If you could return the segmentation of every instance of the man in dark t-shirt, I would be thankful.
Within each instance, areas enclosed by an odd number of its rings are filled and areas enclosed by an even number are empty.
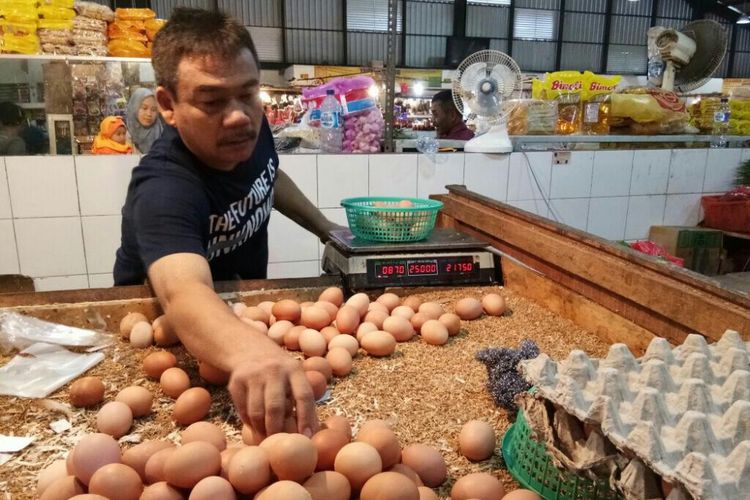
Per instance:
[[[281,432],[285,416],[296,409],[298,431],[310,435],[318,429],[312,390],[300,365],[264,334],[239,320],[213,290],[213,280],[265,277],[268,257],[267,226],[272,207],[325,240],[335,225],[326,219],[279,167],[272,136],[262,110],[258,58],[250,35],[241,24],[221,13],[179,7],[157,35],[152,48],[152,60],[157,82],[156,96],[166,127],[162,136],[133,171],[123,212],[121,246],[117,252],[114,274],[116,284],[139,284],[148,278],[171,325],[188,351],[200,360],[230,374],[228,389],[241,419],[261,435]]]

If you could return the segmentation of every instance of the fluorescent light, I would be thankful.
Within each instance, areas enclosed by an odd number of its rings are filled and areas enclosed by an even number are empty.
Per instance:
[[[736,24],[744,25],[746,24],[750,24],[750,17],[746,14],[744,14],[738,18],[736,22]]]
[[[416,82],[413,87],[414,95],[419,96],[423,95],[424,91],[424,84],[421,82]]]
[[[271,102],[271,98],[267,91],[261,91],[259,95],[262,102],[265,103],[269,103]]]
[[[371,85],[368,89],[368,95],[374,99],[377,99],[379,95],[379,90],[377,86],[375,85]]]

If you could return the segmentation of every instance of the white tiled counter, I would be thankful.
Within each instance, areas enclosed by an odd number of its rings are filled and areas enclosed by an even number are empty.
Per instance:
[[[433,158],[417,154],[343,155],[281,155],[281,166],[328,218],[345,225],[345,214],[339,203],[342,198],[358,196],[426,196],[443,191],[446,184],[465,184],[470,190],[612,240],[645,238],[652,224],[694,225],[701,219],[700,198],[703,194],[724,192],[731,187],[737,165],[750,157],[750,149],[687,149],[683,150],[656,150],[573,152],[568,165],[552,165],[552,152],[515,153],[499,156],[463,153],[443,154]],[[20,273],[34,278],[37,290],[112,286],[111,271],[120,236],[120,214],[132,168],[139,162],[139,155],[125,156],[90,156],[0,157],[0,274]],[[269,278],[319,275],[322,247],[317,238],[275,211],[271,218]]]

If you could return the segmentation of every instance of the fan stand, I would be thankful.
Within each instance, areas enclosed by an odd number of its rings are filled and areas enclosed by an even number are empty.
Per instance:
[[[466,142],[464,146],[464,151],[471,153],[512,153],[513,147],[505,124],[498,124],[492,126],[487,132]]]

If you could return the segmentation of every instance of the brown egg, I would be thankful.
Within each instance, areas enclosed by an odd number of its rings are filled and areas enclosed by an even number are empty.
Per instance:
[[[401,316],[391,316],[386,319],[383,324],[383,330],[391,334],[397,342],[405,342],[410,340],[414,336],[415,332],[413,325],[409,320]]]
[[[320,308],[325,310],[329,314],[329,319],[328,324],[335,320],[336,314],[339,308],[331,302],[323,301],[318,301],[313,304],[316,308]]]
[[[324,424],[326,428],[331,429],[337,430],[341,432],[346,435],[350,441],[352,437],[352,431],[351,426],[347,418],[341,415],[332,415],[325,420]]]
[[[445,325],[448,331],[449,336],[453,336],[457,335],[460,331],[461,324],[461,320],[459,316],[455,314],[451,313],[445,313],[440,316],[438,320]]]
[[[392,429],[390,423],[385,420],[381,419],[371,419],[364,422],[360,427],[358,433],[366,432],[374,428],[383,428]]]
[[[504,500],[542,500],[542,497],[536,493],[530,490],[524,489],[518,489],[508,493],[501,498]]]
[[[295,351],[300,351],[299,338],[301,334],[307,328],[303,325],[299,325],[291,328],[287,331],[284,337],[284,345],[288,350]]]
[[[388,309],[389,312],[400,305],[401,305],[401,299],[397,294],[387,292],[382,294],[376,299],[378,303],[385,305]]]
[[[498,294],[491,293],[484,296],[481,301],[482,306],[485,313],[492,316],[499,316],[503,315],[506,309],[506,306],[504,298]]]
[[[221,459],[219,450],[212,444],[201,441],[195,441],[178,447],[172,454],[168,456],[164,464],[164,475],[168,483],[181,488],[193,488],[201,479],[218,474],[221,468]]]
[[[243,443],[247,445],[259,445],[266,437],[254,431],[252,427],[245,425],[243,425],[241,433]]]
[[[115,400],[122,402],[129,406],[132,412],[133,417],[141,417],[150,414],[152,410],[153,396],[151,392],[144,387],[138,386],[129,386],[122,390],[116,395]]]
[[[333,304],[338,307],[342,305],[344,300],[344,296],[343,292],[340,288],[334,287],[330,287],[325,290],[321,293],[319,297],[319,301],[325,301]]]
[[[419,307],[418,312],[424,314],[430,319],[436,319],[445,312],[442,305],[436,302],[423,302]]]
[[[431,488],[423,486],[418,487],[419,495],[419,500],[439,500],[439,498],[435,492]]]
[[[287,320],[295,324],[301,317],[301,308],[299,304],[293,300],[289,299],[283,299],[273,304],[272,313],[276,320]]]
[[[332,320],[328,311],[324,308],[313,305],[302,310],[301,315],[301,323],[308,328],[318,331],[327,326],[329,326]]]
[[[97,430],[102,433],[111,435],[116,439],[118,439],[127,433],[131,428],[133,421],[133,413],[129,406],[125,403],[117,401],[113,401],[103,405],[97,414],[96,421]]]
[[[121,455],[120,448],[116,440],[112,436],[101,433],[95,433],[86,435],[78,441],[73,451],[73,467],[76,477],[87,486],[92,476],[97,470],[105,465],[112,463],[121,463]]]
[[[253,494],[269,484],[271,480],[271,471],[266,452],[261,448],[257,446],[246,446],[237,451],[229,462],[227,478],[237,491],[243,494]]]
[[[199,421],[190,425],[181,432],[182,445],[196,441],[202,441],[207,442],[215,446],[219,451],[223,451],[227,446],[225,432],[212,422]]]
[[[380,312],[385,313],[387,317],[388,316],[390,315],[390,311],[386,306],[381,303],[377,302],[371,302],[368,306],[368,314],[371,312]]]
[[[421,444],[412,444],[402,450],[402,463],[412,468],[418,474],[425,485],[433,488],[441,485],[445,480],[447,476],[447,467],[445,461],[439,451],[432,447]]]
[[[451,500],[466,500],[475,498],[483,500],[501,500],[504,495],[504,489],[502,483],[495,477],[487,473],[471,473],[459,479],[453,486],[451,490]]]
[[[146,321],[139,321],[132,326],[129,338],[130,342],[134,347],[143,348],[150,346],[154,343],[154,334],[153,329],[150,323]]]
[[[398,316],[403,317],[409,320],[415,315],[415,311],[411,307],[404,305],[398,306],[391,311],[391,316]]]
[[[104,466],[98,469],[92,476],[90,481],[88,490],[90,494],[97,494],[107,498],[127,500],[138,500],[143,490],[143,486],[141,478],[136,471],[124,464],[113,463]]]
[[[320,332],[324,337],[326,339],[326,343],[328,343],[336,336],[338,336],[342,334],[333,326],[328,326],[323,328]],[[335,316],[334,314],[334,318],[335,320]]]
[[[402,305],[407,307],[411,309],[414,313],[418,311],[420,306],[423,301],[419,297],[413,296],[408,296],[402,300]]]
[[[177,449],[177,447],[173,446],[158,451],[151,456],[147,461],[144,470],[146,482],[151,484],[156,483],[161,481],[165,481],[166,477],[164,473],[164,465],[166,461]]]
[[[322,356],[326,353],[327,349],[326,341],[320,332],[314,329],[306,328],[301,332],[298,340],[299,346],[303,353],[307,356]]]
[[[59,479],[67,477],[69,475],[67,470],[66,461],[61,459],[53,462],[53,463],[41,470],[37,476],[36,493],[37,497],[41,496],[51,483]]]
[[[459,435],[459,445],[460,453],[470,460],[475,461],[480,461],[489,458],[494,452],[496,444],[496,436],[493,428],[489,423],[478,420],[470,420],[463,426]]]
[[[141,321],[148,322],[147,317],[141,313],[136,312],[132,312],[127,314],[121,319],[119,327],[121,336],[126,339],[129,339],[130,335],[133,325]]]
[[[360,500],[419,500],[419,493],[416,485],[408,478],[401,474],[394,472],[382,472],[371,477],[364,485],[361,491]]]
[[[448,330],[444,324],[438,320],[432,319],[427,321],[422,325],[421,334],[422,339],[427,343],[431,345],[443,345],[447,343],[449,336]]]
[[[184,496],[181,491],[175,488],[164,481],[161,481],[146,487],[141,495],[140,500],[184,500]]]
[[[463,320],[474,320],[478,318],[482,315],[482,305],[480,301],[474,298],[469,297],[459,300],[455,305],[455,313]]]
[[[244,317],[239,319],[244,323],[248,325],[255,331],[264,335],[267,335],[268,331],[268,325],[265,323],[260,321],[249,319]]]
[[[420,333],[422,325],[431,318],[427,315],[423,313],[416,313],[411,317],[410,321],[413,328],[417,333]]]
[[[340,333],[347,334],[354,334],[360,323],[360,315],[359,311],[356,307],[349,305],[345,305],[338,310],[336,317],[336,327]]]
[[[355,307],[359,312],[360,317],[364,317],[367,312],[370,301],[369,297],[364,293],[358,293],[351,296],[346,302],[347,305]]]
[[[159,379],[163,373],[165,371],[170,368],[175,367],[177,363],[177,359],[171,352],[165,351],[158,351],[150,354],[144,358],[143,363],[144,372],[150,377],[154,379]]]
[[[367,443],[373,446],[380,454],[383,469],[387,469],[401,461],[401,448],[398,438],[392,430],[386,427],[370,427],[362,430],[357,434],[357,441]]]
[[[362,339],[362,347],[370,356],[381,357],[388,356],[394,353],[396,348],[396,339],[390,334],[383,331],[376,331],[365,334]]]
[[[256,306],[258,307],[264,311],[269,315],[269,318],[273,315],[272,310],[275,303],[272,301],[262,301]]]
[[[348,480],[344,475],[332,470],[326,470],[315,473],[303,483],[303,487],[309,492],[313,500],[349,500],[351,493],[351,487]]]
[[[210,384],[223,386],[227,384],[230,378],[230,374],[206,362],[200,361],[199,364],[199,374],[201,378]]]
[[[211,404],[211,397],[209,392],[205,389],[201,387],[194,387],[187,390],[179,396],[175,403],[172,415],[173,420],[182,425],[189,425],[202,419],[208,414]]]
[[[250,306],[245,309],[242,313],[242,318],[249,319],[255,321],[259,321],[267,325],[270,319],[270,314],[263,309],[256,306]]]
[[[160,377],[160,384],[163,392],[168,396],[173,398],[177,398],[185,391],[190,388],[190,379],[186,372],[180,368],[174,367],[165,370]]]
[[[351,355],[344,347],[334,347],[326,354],[326,359],[331,367],[333,375],[337,377],[344,377],[351,373],[353,363]]]
[[[220,452],[221,462],[221,469],[220,476],[226,479],[229,479],[228,472],[229,464],[234,455],[242,449],[246,447],[244,444],[239,443],[235,443],[230,445],[225,449]]]
[[[293,323],[287,320],[279,320],[269,327],[267,335],[270,338],[279,345],[284,345],[284,339],[285,335],[294,325]]]
[[[254,500],[278,500],[282,499],[287,500],[313,500],[309,492],[301,485],[295,482],[286,480],[282,480],[274,483],[259,492],[254,498]]]
[[[350,335],[338,335],[329,341],[328,346],[329,351],[335,349],[333,348],[340,347],[346,349],[350,354],[352,358],[356,357],[359,349],[359,344],[358,340],[354,337]]]
[[[159,346],[170,346],[179,343],[179,338],[173,327],[171,325],[167,320],[165,315],[158,316],[152,324],[154,339],[154,343]]]
[[[40,496],[40,500],[68,500],[74,496],[83,494],[87,491],[85,487],[75,476],[65,476],[54,481],[47,487],[44,493]]]
[[[210,476],[203,479],[196,484],[190,493],[189,500],[235,500],[237,496],[232,485],[224,478],[217,476]]]
[[[334,470],[346,476],[354,490],[360,490],[369,479],[382,471],[382,462],[379,454],[377,450],[369,444],[361,442],[354,442],[346,445],[340,450],[336,457],[334,464]]]
[[[374,310],[367,313],[364,318],[364,322],[371,323],[377,327],[377,329],[382,329],[384,322],[389,318],[389,314],[386,312]]]
[[[342,430],[326,428],[317,432],[311,439],[317,450],[317,462],[315,470],[319,471],[324,470],[333,470],[335,458],[341,448],[350,442],[350,439]]]
[[[70,403],[75,407],[89,407],[100,403],[103,399],[105,387],[101,379],[97,377],[90,376],[81,378],[71,384],[69,392]]]
[[[280,480],[302,481],[311,475],[315,470],[317,462],[317,449],[310,439],[301,434],[293,434],[279,433],[263,441],[260,446],[266,452],[271,469]]]
[[[74,448],[70,450],[69,451],[65,459],[66,463],[66,469],[68,473],[68,475],[75,475],[74,460],[74,454],[75,448]]]
[[[241,317],[244,311],[248,306],[242,302],[239,302],[231,304],[231,308],[233,312],[237,317]]]
[[[168,441],[150,440],[136,445],[122,453],[122,463],[130,467],[138,473],[141,478],[142,482],[146,482],[145,468],[148,461],[153,455],[159,451],[169,448],[174,448],[174,444]]]
[[[391,472],[396,472],[402,474],[410,479],[415,485],[419,487],[423,486],[423,483],[418,474],[414,470],[407,466],[401,463],[397,463],[387,470]]]
[[[303,309],[311,306],[314,305],[314,302],[309,300],[307,301],[301,302],[300,305],[301,309]]]
[[[327,382],[326,378],[323,374],[319,372],[314,370],[305,371],[305,375],[312,388],[314,397],[316,401],[322,397],[325,393],[327,389]]]
[[[374,323],[368,322],[363,322],[358,326],[356,334],[356,341],[361,343],[361,338],[367,333],[374,331],[378,331],[379,329]]]
[[[326,382],[330,382],[333,373],[332,368],[329,362],[323,357],[318,356],[314,356],[304,360],[302,363],[302,368],[306,371],[315,371],[319,372],[325,376]]]

